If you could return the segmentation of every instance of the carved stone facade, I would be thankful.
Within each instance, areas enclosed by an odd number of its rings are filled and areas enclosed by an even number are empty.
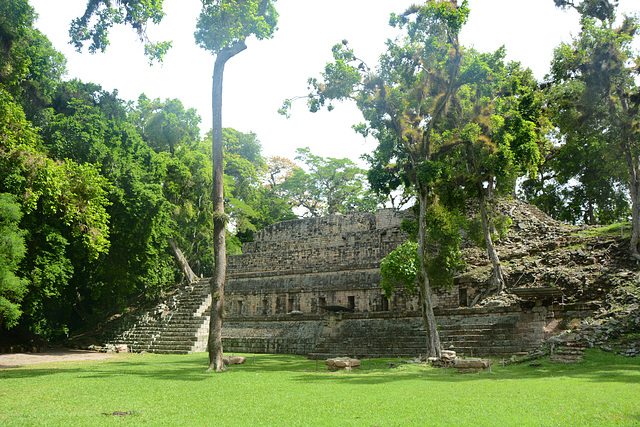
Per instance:
[[[348,311],[363,313],[395,311],[414,311],[419,309],[419,302],[416,296],[408,296],[401,292],[396,292],[390,300],[386,299],[380,287],[379,264],[385,256],[406,240],[406,236],[400,229],[400,224],[406,213],[383,209],[376,214],[357,213],[280,222],[256,233],[255,241],[243,244],[243,254],[228,257],[227,282],[225,301],[227,315],[238,316],[272,316],[290,313],[307,314],[325,314],[329,311],[321,307],[341,307]],[[455,289],[435,295],[434,305],[443,308],[459,307],[459,291]]]

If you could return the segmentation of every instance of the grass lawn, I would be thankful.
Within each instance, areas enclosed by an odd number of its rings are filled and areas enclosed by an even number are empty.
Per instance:
[[[583,362],[568,365],[542,360],[542,366],[534,367],[527,363],[504,367],[494,365],[491,373],[459,374],[454,371],[402,364],[392,369],[385,365],[391,360],[363,360],[361,371],[332,373],[327,371],[322,361],[318,364],[303,357],[284,355],[254,355],[249,355],[246,365],[234,365],[226,374],[205,373],[207,355],[203,353],[184,356],[133,354],[105,361],[51,363],[0,370],[0,426],[29,425],[99,425],[274,426],[550,426],[575,426],[640,425],[640,361],[591,350]],[[117,410],[126,414],[121,416],[113,415]]]

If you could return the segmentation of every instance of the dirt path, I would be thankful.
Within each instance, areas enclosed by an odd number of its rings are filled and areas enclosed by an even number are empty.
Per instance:
[[[119,357],[119,354],[109,353],[104,353],[86,350],[64,349],[50,349],[43,353],[20,353],[0,354],[0,369],[16,367],[22,365],[53,362],[69,361],[100,360]]]

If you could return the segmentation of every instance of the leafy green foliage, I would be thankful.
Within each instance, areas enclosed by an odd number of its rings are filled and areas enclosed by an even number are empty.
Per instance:
[[[65,72],[66,60],[63,55],[55,50],[47,38],[39,31],[33,27],[36,15],[34,9],[29,5],[27,0],[6,0],[0,9],[0,57],[4,59],[0,64],[0,84],[21,106],[30,119],[36,118],[42,108],[49,102],[56,83]]]
[[[450,287],[453,283],[454,276],[466,266],[460,250],[461,231],[466,224],[465,218],[455,214],[438,204],[433,204],[427,211],[426,219],[427,231],[427,256],[425,260],[428,276],[434,288],[439,289]],[[418,221],[404,219],[402,225],[402,229],[409,234],[410,240],[408,240],[393,251],[382,260],[380,265],[381,285],[386,297],[390,298],[395,288],[400,287],[410,293],[415,292],[418,277],[421,267],[418,251],[418,243],[416,242]]]
[[[638,166],[634,155],[637,137],[633,129],[638,108],[637,66],[638,56],[632,49],[632,41],[637,31],[638,21],[632,17],[625,17],[620,27],[613,28],[611,16],[598,15],[596,20],[594,14],[585,10],[595,2],[584,1],[576,7],[582,14],[582,32],[570,43],[562,44],[556,48],[551,68],[552,79],[546,88],[548,110],[558,131],[552,157],[541,174],[523,185],[523,194],[527,200],[538,204],[556,218],[575,223],[604,224],[627,216],[630,212],[629,201],[635,203],[633,194],[634,178]],[[603,6],[614,8],[607,2],[598,2]]]
[[[137,106],[133,113],[134,119],[143,138],[156,152],[166,151],[173,155],[181,145],[190,144],[199,139],[200,131],[198,126],[201,120],[195,109],[189,109],[185,111],[183,104],[177,99],[161,101],[157,99],[152,101],[143,94],[138,98]]]
[[[417,243],[412,241],[406,241],[383,259],[380,264],[381,286],[385,294],[386,298],[390,298],[394,290],[398,286],[404,288],[407,292],[412,293],[415,291],[416,280],[420,270],[420,262],[417,250]]]
[[[275,188],[277,192],[288,199],[291,205],[304,208],[310,216],[320,216],[329,214],[342,213],[355,209],[374,211],[381,206],[380,200],[367,191],[364,171],[349,159],[325,158],[312,154],[309,148],[298,148],[296,160],[303,161],[308,172],[301,168],[294,168],[289,176]]]
[[[523,193],[529,201],[538,203],[556,218],[575,223],[602,224],[632,215],[634,227],[630,247],[632,254],[637,254],[638,226],[637,209],[630,209],[629,204],[638,206],[638,144],[637,117],[640,104],[638,81],[640,58],[632,45],[638,29],[638,17],[624,16],[618,26],[614,26],[616,2],[584,0],[580,2],[555,1],[557,6],[575,8],[581,15],[581,31],[571,42],[559,45],[554,52],[549,82],[545,85],[548,109],[558,132],[552,158],[537,179],[523,184]]]
[[[145,53],[153,60],[162,61],[163,56],[171,46],[171,42],[152,42],[147,38],[146,27],[149,22],[159,24],[165,15],[162,9],[163,0],[118,0],[114,6],[110,0],[89,0],[83,15],[73,20],[69,32],[72,41],[77,51],[81,51],[85,42],[91,41],[88,49],[92,53],[99,51],[104,52],[109,44],[108,35],[110,28],[116,24],[123,24],[131,26],[137,33],[141,41],[145,42]]]
[[[72,308],[67,290],[73,294],[71,283],[74,272],[74,265],[92,264],[105,254],[110,246],[109,214],[107,210],[109,203],[107,196],[110,186],[94,164],[79,164],[71,160],[56,161],[42,151],[43,144],[40,137],[26,120],[22,109],[7,93],[0,90],[0,94],[5,100],[0,111],[0,123],[4,123],[10,130],[0,144],[0,192],[13,193],[23,214],[19,227],[28,231],[25,240],[27,252],[20,265],[20,272],[29,272],[30,281],[28,291],[23,300],[22,308],[35,332],[62,331]]]
[[[427,242],[427,251],[429,255],[426,261],[427,267],[427,272],[434,288],[444,289],[453,285],[453,279],[456,274],[464,269],[466,265],[463,259],[460,249],[461,234],[460,232],[464,226],[465,218],[453,212],[448,210],[440,204],[433,204],[428,208],[426,217],[428,241]]]
[[[203,8],[198,20],[195,36],[196,42],[203,48],[215,54],[225,48],[244,42],[247,37],[253,35],[259,40],[271,38],[276,28],[278,15],[274,5],[275,1],[259,0],[252,0],[239,2],[224,0],[204,0]]]
[[[75,80],[60,82],[65,59],[51,47],[49,41],[32,27],[35,15],[27,0],[12,0],[0,7],[0,52],[6,60],[0,66],[0,193],[9,193],[1,208],[23,213],[4,232],[13,251],[2,265],[1,303],[5,325],[20,325],[53,339],[90,324],[104,315],[125,308],[132,298],[155,298],[180,277],[168,239],[176,241],[198,275],[211,275],[215,263],[212,252],[212,149],[200,140],[199,117],[193,109],[186,109],[179,100],[151,100],[142,94],[136,105],[123,103],[116,92],[103,91],[99,85]],[[295,218],[288,204],[272,190],[262,187],[262,178],[266,165],[257,136],[228,129],[226,133],[228,202],[233,223],[231,253],[239,253],[242,239],[251,240],[250,233],[282,218]],[[161,19],[161,1],[122,1],[114,5],[100,0],[88,2],[86,14],[71,27],[78,46],[92,39],[91,51],[105,49],[110,25],[121,22],[143,30],[145,23]]]
[[[19,206],[12,195],[0,192],[0,328],[11,328],[16,324],[21,314],[20,304],[27,290],[28,280],[17,276],[18,268],[26,252],[24,238],[25,232],[18,227],[22,214]]]

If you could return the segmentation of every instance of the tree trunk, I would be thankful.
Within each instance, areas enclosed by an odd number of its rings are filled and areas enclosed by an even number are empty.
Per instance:
[[[640,183],[638,180],[638,174],[637,171],[630,177],[630,196],[632,204],[632,224],[630,244],[630,254],[636,259],[640,260],[640,255],[638,251],[638,246],[640,234]]]
[[[246,45],[243,41],[219,52],[216,57],[213,76],[212,101],[213,123],[212,129],[213,169],[213,188],[212,192],[214,239],[214,255],[215,263],[213,275],[211,279],[210,290],[212,297],[209,335],[208,339],[209,371],[214,370],[218,372],[226,370],[223,360],[223,351],[221,335],[224,301],[224,291],[226,271],[226,218],[224,210],[223,165],[222,113],[222,96],[224,68],[227,61],[234,56],[246,49]]]
[[[482,228],[488,256],[493,266],[493,275],[492,280],[493,284],[497,289],[497,293],[502,292],[504,287],[504,275],[498,255],[491,238],[491,229],[487,209],[487,199],[483,188],[479,188],[479,206],[481,217]]]
[[[167,238],[171,246],[175,256],[187,280],[187,283],[190,284],[194,283],[197,279],[196,275],[195,275],[190,266],[187,260],[175,242],[172,238]]]
[[[617,105],[611,101],[613,97],[608,97],[610,113],[619,129],[620,139],[620,145],[625,157],[629,173],[629,194],[632,205],[632,224],[630,240],[630,255],[640,261],[640,254],[638,250],[638,245],[640,237],[640,162],[637,151],[634,149],[635,145],[631,136],[633,132],[632,122],[637,114],[631,113],[626,99],[623,95],[620,99],[621,114],[618,113]]]
[[[427,273],[427,266],[426,262],[428,254],[426,247],[427,236],[426,235],[426,215],[428,199],[428,190],[418,187],[419,210],[419,217],[418,222],[419,226],[418,235],[418,252],[420,260],[421,272],[418,276],[419,284],[419,290],[421,301],[422,315],[425,323],[427,334],[427,357],[441,357],[441,345],[432,303],[431,295],[430,282]]]
[[[638,164],[638,160],[633,154],[631,142],[627,139],[623,147],[629,171],[629,194],[632,205],[632,224],[630,240],[630,253],[635,259],[640,260],[640,254],[638,251],[638,246],[640,235],[640,165]]]

